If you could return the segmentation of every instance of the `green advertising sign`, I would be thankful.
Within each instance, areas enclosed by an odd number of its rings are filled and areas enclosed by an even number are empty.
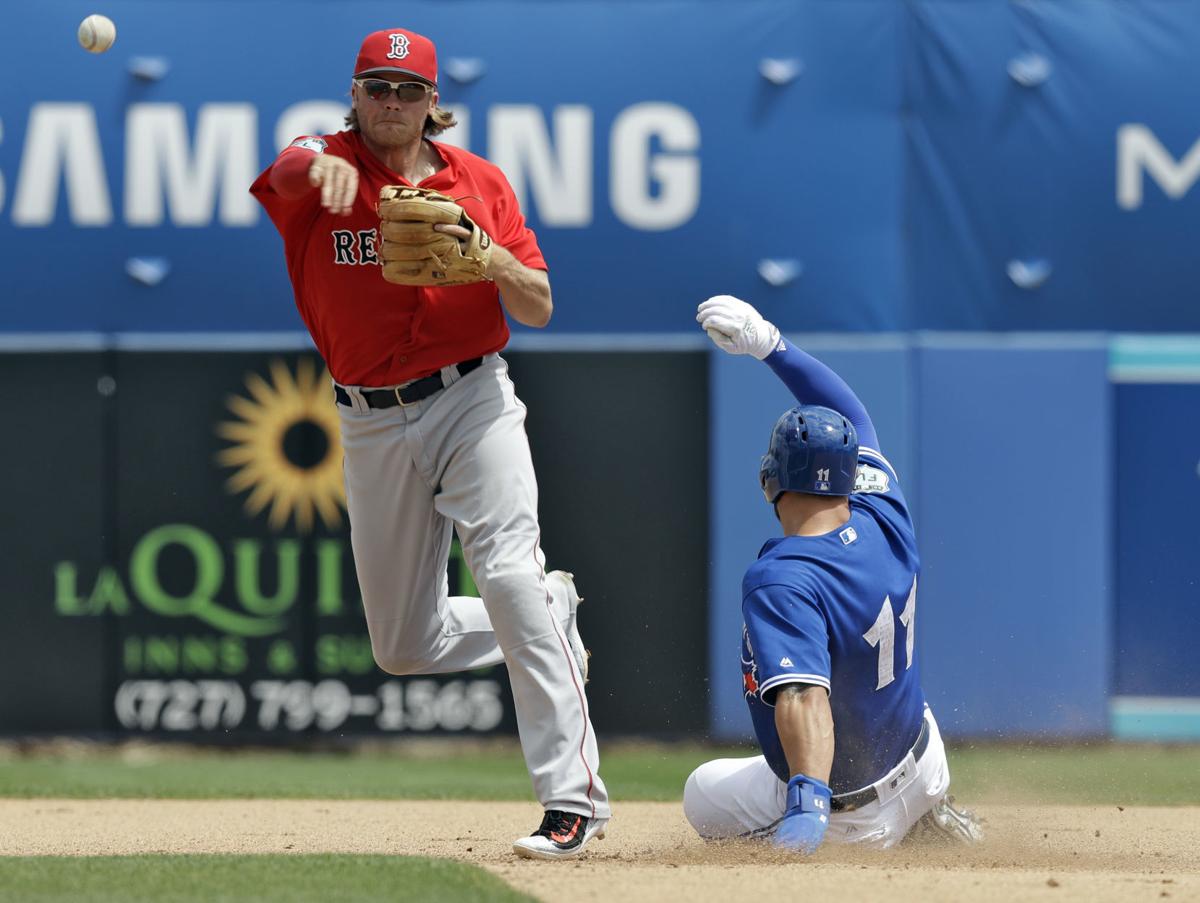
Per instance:
[[[119,432],[115,559],[94,565],[66,555],[52,564],[53,610],[60,619],[96,619],[113,626],[113,712],[120,729],[145,732],[450,731],[489,732],[513,727],[503,668],[457,677],[395,678],[376,668],[362,614],[348,536],[337,413],[330,401],[330,380],[314,356],[210,355],[184,356],[141,355],[124,360],[115,399]],[[477,594],[456,542],[449,565],[454,594]]]

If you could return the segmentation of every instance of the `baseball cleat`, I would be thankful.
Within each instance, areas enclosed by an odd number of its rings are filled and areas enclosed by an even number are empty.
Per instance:
[[[580,675],[584,683],[588,682],[590,652],[586,649],[578,629],[577,618],[577,609],[583,600],[579,595],[575,586],[572,573],[560,570],[548,572],[547,577],[558,577],[566,585],[569,610],[569,618],[566,630],[567,638]]]
[[[937,839],[966,844],[973,844],[983,841],[983,831],[980,821],[973,812],[955,807],[953,797],[945,796],[915,824],[912,834],[916,837]]]
[[[566,859],[578,856],[592,838],[603,839],[607,818],[593,818],[560,810],[547,810],[538,830],[528,837],[522,838],[514,842],[513,849],[518,856],[546,860]]]

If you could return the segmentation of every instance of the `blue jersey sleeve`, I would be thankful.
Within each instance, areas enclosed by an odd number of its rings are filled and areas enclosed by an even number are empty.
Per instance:
[[[845,381],[825,364],[781,339],[776,349],[764,360],[801,404],[818,404],[838,411],[854,425],[858,435],[860,447],[879,450],[878,439],[872,422],[864,405]]]
[[[914,564],[919,560],[915,546],[914,531],[907,501],[893,467],[882,454],[874,450],[860,449],[854,491],[850,498],[852,508],[867,508],[886,521],[889,532],[909,553]]]
[[[786,683],[802,683],[818,685],[829,691],[831,671],[828,625],[822,612],[795,588],[777,584],[756,587],[745,596],[742,607],[745,627],[745,637],[755,669],[755,679],[759,698],[771,705],[775,689]]]

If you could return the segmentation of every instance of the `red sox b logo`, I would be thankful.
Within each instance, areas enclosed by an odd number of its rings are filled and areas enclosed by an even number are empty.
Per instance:
[[[409,54],[409,38],[404,33],[394,33],[389,35],[391,42],[391,46],[386,58],[391,59],[404,59]]]

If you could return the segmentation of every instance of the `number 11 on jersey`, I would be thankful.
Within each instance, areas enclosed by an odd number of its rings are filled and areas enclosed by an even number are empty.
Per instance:
[[[884,601],[878,616],[869,630],[862,636],[872,648],[878,646],[878,665],[876,690],[882,689],[894,681],[895,616],[889,595]],[[916,576],[899,619],[905,630],[906,670],[912,666],[915,636]]]

